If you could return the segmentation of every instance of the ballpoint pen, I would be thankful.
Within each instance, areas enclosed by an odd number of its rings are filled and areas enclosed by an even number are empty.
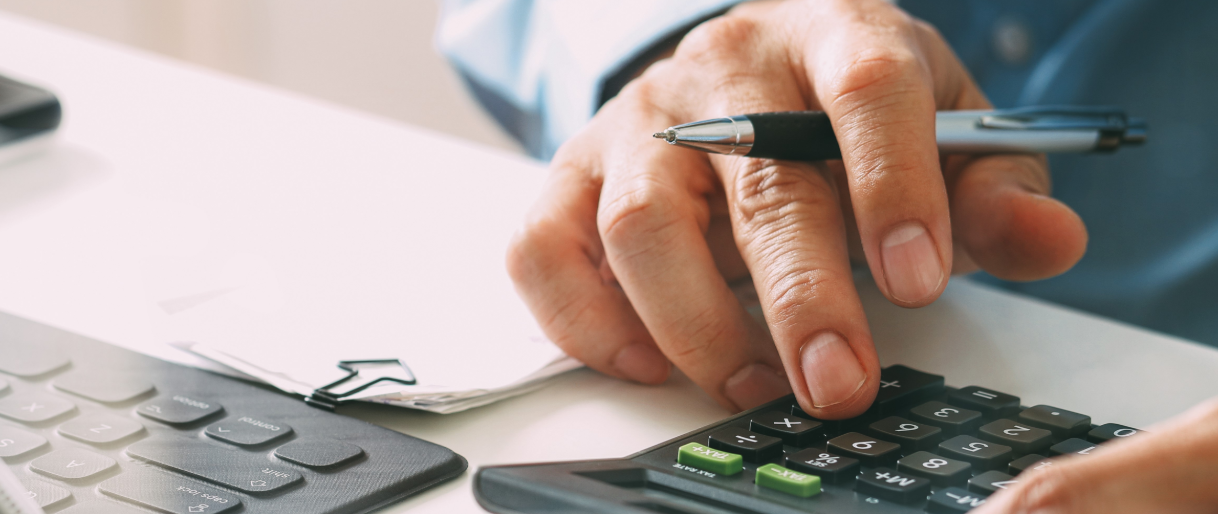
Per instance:
[[[1146,141],[1148,128],[1144,120],[1127,116],[1120,109],[1104,107],[1048,106],[986,111],[941,111],[936,114],[936,140],[941,153],[1013,153],[1110,152],[1127,145],[1140,145]],[[828,116],[820,111],[796,111],[739,115],[700,121],[674,126],[652,135],[671,144],[715,153],[762,158],[807,161],[841,159],[841,152]]]

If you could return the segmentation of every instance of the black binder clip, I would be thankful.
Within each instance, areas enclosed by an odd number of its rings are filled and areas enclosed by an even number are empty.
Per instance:
[[[313,394],[304,398],[305,402],[314,407],[333,412],[344,398],[364,390],[376,384],[384,382],[393,382],[406,385],[414,385],[418,382],[408,366],[397,359],[377,359],[375,360],[361,360],[341,361],[337,364],[339,368],[347,372],[346,376],[314,390]]]

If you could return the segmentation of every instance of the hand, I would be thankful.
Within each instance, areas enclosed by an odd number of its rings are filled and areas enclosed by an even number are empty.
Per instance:
[[[1021,474],[1017,484],[992,496],[974,514],[1011,514],[1100,513],[1109,514],[1167,512],[1179,514],[1218,512],[1218,451],[1218,398],[1148,431],[1130,438],[1104,444],[1093,455],[1058,458],[1053,466]]]
[[[829,419],[858,415],[871,403],[878,388],[879,364],[852,277],[849,256],[865,259],[885,296],[900,306],[917,307],[931,303],[944,289],[949,273],[981,267],[1005,279],[1034,279],[1061,273],[1082,257],[1087,235],[1081,221],[1069,208],[1048,197],[1049,177],[1043,158],[1029,155],[939,158],[934,135],[935,110],[989,108],[989,104],[935,30],[881,0],[749,2],[690,31],[673,53],[634,80],[555,156],[547,189],[509,250],[508,267],[518,289],[549,338],[573,356],[602,373],[646,383],[663,382],[674,364],[726,408],[745,409],[794,390],[801,406],[812,415]],[[843,151],[844,161],[812,164],[709,155],[656,142],[651,133],[679,123],[732,114],[808,109],[827,111]],[[752,277],[770,330],[754,322],[732,294],[727,283]]]

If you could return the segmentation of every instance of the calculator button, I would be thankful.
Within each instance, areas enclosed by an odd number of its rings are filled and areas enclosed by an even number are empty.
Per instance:
[[[856,432],[851,432],[832,439],[828,441],[827,449],[833,453],[857,459],[865,466],[878,466],[890,464],[896,461],[900,454],[900,445]]]
[[[144,431],[144,427],[139,423],[130,419],[109,414],[91,414],[76,418],[60,426],[58,430],[60,434],[70,438],[93,444],[102,444],[111,443],[134,435]]]
[[[891,416],[869,425],[869,432],[885,440],[900,444],[905,453],[911,453],[916,451],[933,449],[941,439],[942,429],[928,424],[915,422],[907,419],[895,416]]]
[[[984,441],[971,436],[961,435],[950,439],[940,444],[937,451],[940,455],[951,458],[968,462],[975,468],[981,470],[995,469],[1011,461],[1012,451],[1010,447],[996,443]]]
[[[1093,443],[1077,438],[1072,438],[1052,446],[1049,450],[1050,456],[1071,455],[1090,455],[1096,452],[1098,448],[1097,443]]]
[[[759,486],[779,491],[803,498],[809,498],[821,492],[821,480],[818,476],[799,472],[771,463],[758,468],[755,477],[755,483]]]
[[[303,466],[317,468],[324,468],[338,465],[363,455],[363,450],[358,446],[340,441],[329,439],[319,439],[308,438],[296,440],[278,448],[274,452],[276,457]]]
[[[210,425],[205,429],[205,433],[212,438],[240,446],[253,446],[266,443],[293,433],[293,429],[285,424],[246,416],[225,420]]]
[[[989,495],[1010,487],[1016,484],[1019,481],[1014,477],[1008,474],[997,471],[987,471],[976,476],[968,480],[968,489],[974,492]]]
[[[154,390],[153,384],[142,379],[126,374],[108,374],[88,372],[74,372],[58,378],[53,382],[56,388],[69,393],[102,403],[115,403],[127,401],[146,394]]]
[[[17,393],[0,400],[0,416],[22,422],[31,423],[46,421],[75,410],[75,405],[65,399],[55,396],[42,393]]]
[[[901,365],[893,365],[881,371],[880,385],[876,398],[873,403],[872,410],[876,418],[890,415],[909,405],[928,400],[942,393],[944,389],[944,376],[926,373]]]
[[[761,462],[780,456],[782,452],[782,441],[778,438],[755,433],[738,427],[725,427],[710,433],[708,445],[712,448],[741,455],[748,462]]]
[[[1024,456],[1009,463],[1008,468],[1009,475],[1018,475],[1029,470],[1039,470],[1053,465],[1054,461],[1050,460],[1045,456],[1038,454],[1030,454]]]
[[[1087,433],[1087,438],[1094,442],[1106,442],[1115,439],[1127,438],[1138,434],[1144,431],[1126,426],[1112,423],[1108,423],[1095,428],[1091,430]]]
[[[743,458],[739,455],[714,449],[698,443],[687,443],[679,448],[678,455],[678,463],[725,476],[730,476],[741,472],[743,468]]]
[[[13,427],[4,426],[0,425],[0,458],[9,459],[19,457],[42,447],[47,443],[46,439],[39,435]]]
[[[794,416],[819,422],[822,424],[822,430],[828,437],[836,436],[848,431],[853,426],[858,425],[858,418],[854,418],[843,420],[824,420],[813,417],[806,413],[796,403],[790,410],[791,414]]]
[[[824,436],[823,423],[776,411],[771,411],[755,417],[750,420],[750,431],[782,439],[785,444],[803,447],[808,446]]]
[[[950,487],[938,491],[931,495],[925,511],[935,514],[947,514],[964,513],[982,505],[986,502],[985,496],[981,495],[956,487]]]
[[[51,372],[69,364],[70,360],[56,350],[41,344],[29,344],[23,341],[18,341],[20,334],[5,334],[0,343],[0,368],[0,372],[19,377],[31,377]]]
[[[31,470],[62,480],[73,480],[86,478],[104,472],[115,466],[116,462],[111,458],[81,449],[70,448],[55,451],[33,460],[30,465]]]
[[[1041,452],[1047,449],[1053,442],[1052,433],[1047,430],[1030,426],[1010,419],[1000,419],[982,426],[977,432],[980,438],[1011,447],[1015,453],[1024,454]]]
[[[198,485],[185,479],[146,469],[137,469],[122,474],[101,483],[97,488],[103,493],[112,497],[139,505],[150,507],[162,512],[186,514],[195,513],[217,514],[241,507],[240,499],[226,492]]]
[[[786,466],[796,470],[820,476],[824,483],[839,484],[853,480],[857,475],[861,465],[857,459],[837,455],[822,449],[813,448],[799,451],[786,457]]]
[[[897,470],[906,473],[928,479],[936,486],[963,485],[971,475],[971,465],[966,462],[949,459],[924,451],[919,451],[898,460]]]
[[[948,397],[948,403],[958,406],[978,411],[987,418],[998,418],[1014,415],[1018,410],[1020,401],[1018,397],[989,389],[976,386],[969,386],[952,392]]]
[[[888,468],[881,467],[861,474],[855,487],[857,493],[899,503],[912,503],[924,500],[931,490],[931,484],[929,480],[898,472]]]
[[[170,396],[162,396],[148,401],[140,405],[136,410],[139,414],[153,420],[172,425],[189,424],[223,411],[223,407],[217,403],[208,399],[178,394]]]
[[[255,494],[270,493],[302,481],[301,475],[294,471],[269,465],[264,455],[216,447],[202,441],[189,439],[157,440],[144,440],[128,447],[127,452],[130,456],[185,474],[240,491]]]
[[[912,408],[909,414],[911,419],[941,427],[944,437],[952,437],[973,431],[981,425],[983,418],[980,412],[973,410],[950,405],[939,401],[931,401]]]
[[[1033,426],[1051,431],[1055,440],[1062,440],[1073,437],[1082,437],[1091,428],[1091,418],[1085,415],[1046,405],[1037,405],[1024,410],[1018,416],[1018,420]]]
[[[22,480],[21,483],[26,490],[26,495],[34,500],[37,505],[43,509],[54,507],[71,498],[71,493],[67,490],[57,486],[38,480]]]

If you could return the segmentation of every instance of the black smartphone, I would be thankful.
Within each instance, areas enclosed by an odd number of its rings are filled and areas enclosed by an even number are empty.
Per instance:
[[[60,124],[62,113],[60,102],[56,96],[48,90],[11,79],[0,75],[0,163],[27,154],[45,142]]]

